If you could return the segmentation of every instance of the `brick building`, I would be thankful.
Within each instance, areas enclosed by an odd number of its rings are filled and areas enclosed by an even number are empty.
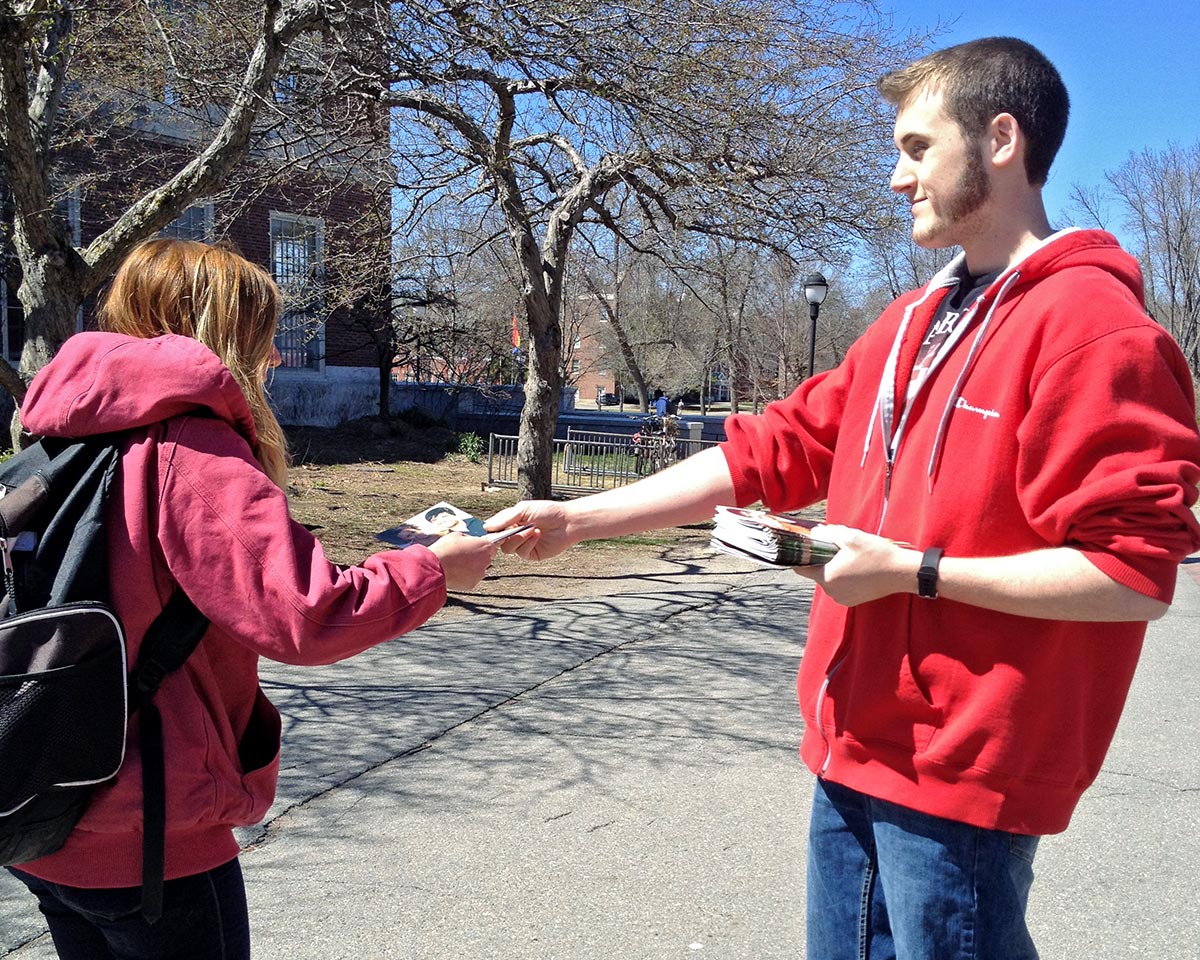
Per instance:
[[[284,362],[272,379],[270,391],[282,423],[331,425],[378,412],[380,369],[387,369],[380,350],[380,327],[389,314],[388,264],[390,209],[385,190],[383,201],[345,169],[328,168],[327,175],[294,173],[281,182],[262,176],[252,157],[237,170],[220,196],[194,204],[160,234],[208,242],[230,240],[246,258],[267,267],[284,293],[285,307],[277,342]],[[56,209],[75,246],[84,247],[109,227],[132,199],[162,181],[164,171],[177,169],[191,157],[189,135],[170,124],[150,122],[133,129],[112,130],[88,146],[63,153],[55,165]],[[25,319],[14,289],[20,278],[11,256],[0,271],[0,351],[14,366],[20,361]],[[94,302],[83,304],[76,321],[79,329],[92,327]],[[11,218],[11,205],[5,204],[0,216]]]
[[[605,341],[604,332],[608,322],[607,314],[595,295],[587,294],[578,298],[570,317],[569,327],[565,334],[567,363],[566,384],[576,386],[578,401],[581,405],[600,405],[601,400],[617,396],[619,391],[618,372],[610,357],[610,351]]]

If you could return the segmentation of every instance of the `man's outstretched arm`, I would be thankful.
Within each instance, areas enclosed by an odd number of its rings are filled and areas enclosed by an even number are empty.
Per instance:
[[[634,484],[566,502],[548,501],[523,501],[494,515],[485,522],[486,530],[496,531],[523,524],[534,524],[534,530],[507,538],[502,545],[504,553],[515,553],[527,559],[544,560],[557,555],[582,540],[614,537],[647,530],[711,520],[717,505],[733,503],[734,487],[725,455],[720,448],[710,448]]]

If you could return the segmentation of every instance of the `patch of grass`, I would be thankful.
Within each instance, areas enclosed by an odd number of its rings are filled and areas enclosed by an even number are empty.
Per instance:
[[[480,463],[483,457],[485,449],[485,444],[483,440],[478,434],[471,432],[458,434],[457,441],[457,452],[465,457],[473,463]]]

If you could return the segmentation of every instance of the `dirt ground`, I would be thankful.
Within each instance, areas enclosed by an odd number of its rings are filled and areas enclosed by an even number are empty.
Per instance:
[[[313,528],[333,562],[350,565],[385,547],[374,535],[439,501],[447,501],[483,519],[516,501],[515,489],[486,490],[487,462],[473,463],[461,454],[445,452],[456,441],[453,432],[435,426],[415,427],[402,421],[370,418],[334,429],[298,428],[287,430],[294,463],[288,479],[293,517]],[[585,542],[548,563],[531,564],[500,553],[488,577],[470,594],[452,595],[439,618],[451,618],[471,612],[500,612],[539,603],[640,591],[701,573],[717,575],[756,567],[709,550],[709,525],[701,524],[610,540]]]

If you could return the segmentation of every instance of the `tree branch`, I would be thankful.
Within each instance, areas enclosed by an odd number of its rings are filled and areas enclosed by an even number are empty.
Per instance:
[[[90,293],[112,272],[136,239],[167,224],[192,202],[220,183],[246,154],[253,126],[261,104],[267,100],[288,44],[299,35],[320,25],[324,14],[324,5],[318,0],[268,0],[264,10],[262,35],[251,54],[242,82],[225,120],[207,145],[167,182],[136,200],[110,228],[94,240],[83,253],[84,259],[92,269],[84,293]]]

